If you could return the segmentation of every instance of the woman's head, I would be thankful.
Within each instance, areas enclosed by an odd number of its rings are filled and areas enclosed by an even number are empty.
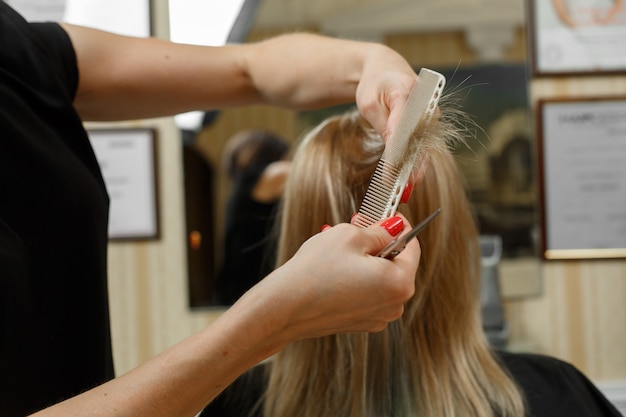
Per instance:
[[[304,241],[319,231],[322,225],[347,222],[359,208],[385,145],[383,140],[355,110],[328,119],[307,134],[297,148],[285,191],[281,216],[282,222],[278,263],[282,264],[291,257]],[[435,296],[439,303],[438,309],[446,307],[440,303],[454,302],[458,312],[460,299],[470,299],[460,316],[475,315],[478,300],[474,295],[478,293],[478,238],[463,182],[452,156],[445,145],[425,154],[428,167],[424,175],[419,175],[420,183],[416,184],[409,203],[400,206],[400,210],[414,225],[441,206],[443,212],[419,236],[423,252],[420,271],[416,277],[418,292],[409,305],[417,303],[423,307],[428,301],[423,297],[427,294]],[[444,122],[432,131],[444,145],[450,136],[446,133],[452,129]],[[457,295],[447,299],[441,294],[432,291],[443,291],[452,286]],[[425,167],[417,166],[415,173]],[[419,177],[415,174],[413,180]]]
[[[261,130],[244,130],[237,133],[228,139],[223,152],[222,163],[225,170],[231,178],[233,178],[245,172],[257,171],[263,169],[271,163],[285,158],[289,150],[289,146],[284,138],[272,132]]]
[[[404,316],[381,333],[331,336],[325,338],[305,340],[289,346],[276,357],[272,364],[266,402],[266,415],[281,416],[295,415],[376,416],[449,415],[488,416],[492,409],[504,416],[513,415],[521,409],[519,395],[510,381],[491,356],[482,330],[479,313],[480,258],[477,232],[463,181],[447,146],[437,146],[426,152],[427,168],[420,182],[416,184],[409,202],[398,208],[413,225],[440,207],[441,212],[419,236],[422,253],[416,279],[416,294],[406,305]],[[329,118],[305,136],[295,152],[282,203],[277,264],[285,263],[308,238],[319,232],[322,225],[349,221],[352,214],[357,212],[384,148],[384,140],[354,111]],[[450,137],[455,138],[456,130],[443,118],[429,134],[445,145]]]

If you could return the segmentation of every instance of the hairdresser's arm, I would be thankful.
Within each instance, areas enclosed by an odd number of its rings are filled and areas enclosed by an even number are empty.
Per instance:
[[[40,412],[37,416],[160,417],[193,416],[242,373],[295,340],[340,332],[379,331],[402,314],[404,304],[414,293],[414,276],[420,257],[419,243],[415,239],[393,262],[366,254],[379,252],[392,238],[381,226],[374,226],[366,230],[343,224],[315,236],[304,244],[292,259],[253,288],[205,330],[173,347],[141,366],[107,383]]]
[[[176,44],[155,38],[145,39],[125,37],[63,23],[73,43],[77,55],[80,77],[79,89],[75,104],[84,120],[125,120],[174,114],[190,110],[206,110],[214,108],[257,103],[263,103],[296,108],[312,108],[356,101],[364,114],[378,131],[389,129],[387,122],[389,115],[391,127],[395,126],[396,112],[400,110],[416,78],[415,72],[399,54],[380,44],[343,40],[302,33],[281,36],[257,43],[219,47],[207,47]]]

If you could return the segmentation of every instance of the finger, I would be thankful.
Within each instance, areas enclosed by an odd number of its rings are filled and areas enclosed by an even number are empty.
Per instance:
[[[409,96],[414,84],[405,89],[397,90],[386,97],[386,104],[388,111],[388,115],[384,129],[382,133],[385,142],[391,138],[397,127],[407,102]]]
[[[370,239],[363,239],[362,243],[367,254],[375,255],[379,253],[384,247],[396,237],[406,231],[409,223],[404,216],[398,213],[394,216],[380,221],[373,224],[366,229],[365,230]],[[352,222],[358,219],[358,215],[352,218]]]
[[[335,323],[335,326],[329,327],[322,331],[323,335],[341,333],[353,333],[366,332],[373,333],[385,330],[388,326],[388,324],[399,319],[404,314],[404,303],[398,303],[394,305],[373,313],[370,318],[363,319],[357,322],[350,322],[343,324]]]
[[[372,102],[365,104],[361,103],[358,107],[360,113],[374,129],[374,130],[380,134],[382,138],[386,141],[389,136],[388,125],[389,127],[389,115],[390,117],[389,107],[382,100],[379,102]]]

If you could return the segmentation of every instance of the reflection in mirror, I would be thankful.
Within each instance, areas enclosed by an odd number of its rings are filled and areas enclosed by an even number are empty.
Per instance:
[[[447,78],[452,91],[463,92],[463,101],[458,104],[462,110],[470,115],[475,126],[467,126],[475,131],[466,147],[459,147],[456,151],[456,159],[465,176],[478,220],[480,233],[484,235],[498,235],[502,241],[502,257],[506,259],[524,256],[535,256],[537,252],[535,207],[536,203],[536,187],[533,144],[527,90],[526,66],[522,64],[492,64],[440,70]]]
[[[459,147],[455,152],[456,159],[465,177],[481,235],[497,236],[501,241],[502,249],[501,260],[495,268],[498,275],[499,290],[503,301],[540,295],[542,290],[538,249],[537,186],[533,124],[528,98],[528,86],[527,65],[523,59],[518,61],[471,65],[441,70],[447,76],[450,90],[459,92],[463,99],[458,106],[472,117],[475,126],[467,126],[474,131],[469,135],[475,137],[467,147]]]
[[[251,129],[238,132],[227,140],[222,155],[222,166],[231,183],[225,206],[223,238],[220,243],[223,249],[223,255],[218,265],[216,296],[218,304],[231,305],[249,289],[270,273],[274,269],[276,236],[274,225],[278,205],[289,170],[288,152],[289,146],[287,140],[272,132],[260,129]]]
[[[464,97],[460,107],[476,121],[476,131],[467,134],[476,136],[467,149],[457,148],[456,158],[465,176],[482,234],[499,236],[502,242],[502,259],[498,266],[503,298],[535,296],[540,290],[539,265],[535,250],[535,202],[534,151],[527,97],[525,32],[522,15],[508,20],[494,17],[496,27],[511,34],[506,42],[497,42],[501,53],[494,53],[494,46],[487,36],[482,44],[467,32],[467,19],[461,19],[465,25],[456,25],[452,15],[464,10],[464,6],[445,14],[448,18],[435,30],[430,26],[400,33],[391,26],[387,31],[383,28],[372,34],[362,33],[348,37],[375,39],[383,42],[399,52],[418,70],[423,66],[445,73],[448,80],[448,93],[456,88],[461,90],[458,95]],[[197,296],[196,304],[190,287],[191,307],[209,306],[218,307],[222,304],[216,296],[217,273],[224,254],[224,224],[226,220],[226,203],[232,183],[220,167],[220,161],[225,142],[238,131],[259,128],[277,132],[293,143],[304,132],[332,114],[346,111],[343,106],[315,111],[295,111],[258,106],[224,110],[214,122],[202,129],[191,146],[205,158],[213,173],[213,207],[204,211],[214,216],[211,243],[214,247],[212,254],[201,257],[207,262],[210,258],[212,274],[208,279],[210,298]],[[294,1],[289,10],[293,15],[303,12],[299,23],[290,23],[287,15],[276,12],[277,1],[264,0],[247,41],[253,41],[295,30],[325,28],[322,20],[311,17],[307,26],[301,26],[306,19],[303,9]],[[487,53],[476,50],[476,44],[485,46]],[[412,1],[408,8],[421,8]],[[487,33],[490,26],[482,25]],[[317,11],[309,8],[312,15]],[[327,17],[333,13],[329,8]],[[363,8],[354,4],[355,9]]]
[[[218,116],[219,112],[208,110],[204,112],[193,112],[177,115],[175,119],[177,126],[181,129],[183,141],[183,160],[185,183],[185,206],[187,241],[188,287],[189,307],[201,307],[219,304],[215,296],[215,275],[216,267],[214,213],[214,186],[216,167],[200,152],[193,145],[198,131],[212,124]],[[247,36],[260,0],[232,0],[225,2],[217,2],[202,0],[169,0],[170,40],[180,43],[213,46],[242,42]]]

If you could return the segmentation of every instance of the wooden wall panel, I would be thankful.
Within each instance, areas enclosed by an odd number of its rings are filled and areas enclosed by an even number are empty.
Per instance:
[[[543,293],[538,297],[527,299],[508,301],[506,312],[514,341],[520,349],[552,355],[571,362],[596,380],[626,380],[626,295],[626,261],[620,260],[611,261],[591,261],[551,262],[543,265]]]

